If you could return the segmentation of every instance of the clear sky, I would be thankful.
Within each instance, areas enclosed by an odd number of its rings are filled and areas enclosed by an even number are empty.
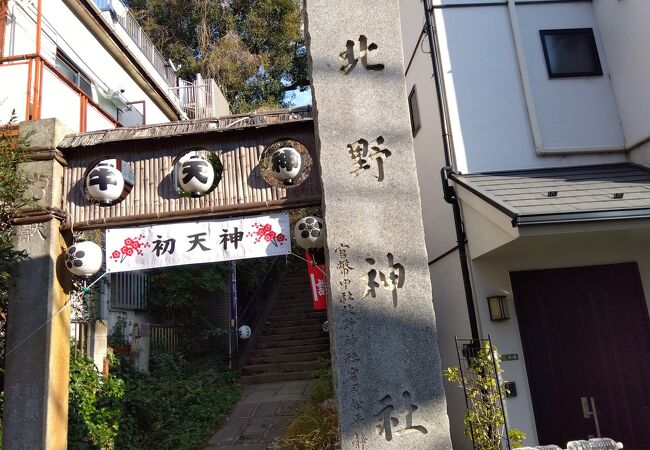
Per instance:
[[[308,89],[301,93],[298,89],[286,92],[285,97],[285,101],[291,100],[293,104],[292,107],[297,107],[309,105],[312,103],[311,90],[309,87]]]

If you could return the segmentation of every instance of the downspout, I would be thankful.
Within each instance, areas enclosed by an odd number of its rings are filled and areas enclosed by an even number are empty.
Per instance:
[[[453,186],[449,184],[449,174],[454,171],[451,164],[450,139],[450,134],[447,121],[447,112],[444,106],[441,85],[440,73],[438,69],[438,55],[433,35],[434,31],[431,21],[430,12],[428,5],[428,0],[423,0],[426,28],[430,50],[440,123],[442,135],[445,165],[441,170],[441,179],[445,201],[452,206],[455,230],[459,253],[463,284],[469,319],[472,339],[479,340],[479,334],[477,318],[474,302],[466,248],[466,236],[463,225],[459,203]]]

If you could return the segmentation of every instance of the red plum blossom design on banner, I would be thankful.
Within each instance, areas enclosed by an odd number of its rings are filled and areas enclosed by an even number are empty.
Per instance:
[[[253,230],[247,233],[245,237],[250,237],[254,238],[254,243],[257,244],[262,241],[273,244],[275,247],[282,246],[286,240],[286,236],[282,233],[276,233],[273,229],[272,225],[267,223],[263,224],[257,222],[253,224]]]
[[[110,258],[117,262],[119,261],[121,263],[128,257],[135,255],[142,256],[143,254],[143,249],[151,247],[151,244],[147,242],[145,243],[142,242],[145,236],[141,234],[136,237],[131,237],[124,239],[124,244],[120,250],[115,250],[111,253]]]

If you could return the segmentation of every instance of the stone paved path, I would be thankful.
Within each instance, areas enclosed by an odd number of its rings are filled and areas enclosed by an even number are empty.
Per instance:
[[[309,397],[309,380],[301,380],[244,386],[242,396],[227,421],[222,427],[210,440],[204,450],[256,450],[277,449],[282,448],[276,443],[284,434],[291,419]]]

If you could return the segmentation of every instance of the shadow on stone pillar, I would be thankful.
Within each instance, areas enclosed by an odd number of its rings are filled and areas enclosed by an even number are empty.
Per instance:
[[[63,255],[66,245],[59,228],[65,216],[62,210],[63,157],[55,148],[70,130],[54,118],[38,121],[22,122],[19,127],[21,136],[30,136],[28,161],[18,166],[32,181],[27,191],[36,204],[23,210],[16,220],[14,242],[15,250],[24,250],[29,257],[16,265],[14,273],[15,286],[11,294],[8,311],[5,363],[5,396],[3,425],[3,450],[32,449],[62,450],[67,448],[68,391],[70,339],[70,312],[69,299],[70,275],[63,263]]]

